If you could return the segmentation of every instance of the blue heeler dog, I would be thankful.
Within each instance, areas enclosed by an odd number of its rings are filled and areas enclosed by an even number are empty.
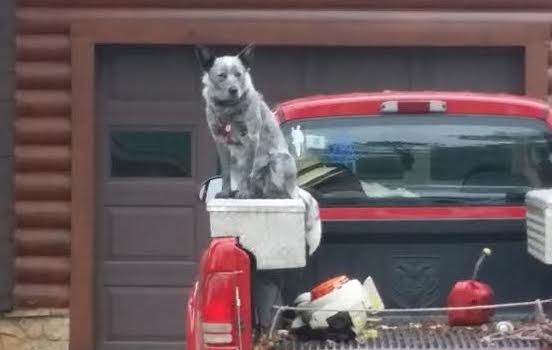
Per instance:
[[[321,238],[321,226],[318,203],[308,192],[298,187],[296,183],[296,165],[274,115],[265,102],[261,94],[255,89],[250,72],[253,57],[254,47],[250,44],[237,55],[216,57],[205,46],[196,46],[196,56],[204,72],[202,81],[204,86],[203,94],[206,104],[206,114],[209,127],[217,146],[221,166],[223,183],[219,198],[299,198],[305,203],[306,209],[305,220],[306,238],[310,255],[317,249]],[[232,185],[235,181],[237,191],[232,192]]]

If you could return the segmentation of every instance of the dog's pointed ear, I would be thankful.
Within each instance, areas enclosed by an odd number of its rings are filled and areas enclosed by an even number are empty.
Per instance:
[[[254,54],[254,48],[255,48],[254,44],[248,44],[238,55],[238,56],[246,68],[250,69],[253,62]]]
[[[215,57],[208,48],[202,45],[196,45],[195,48],[195,54],[198,61],[204,71],[209,71],[213,65],[215,60]]]

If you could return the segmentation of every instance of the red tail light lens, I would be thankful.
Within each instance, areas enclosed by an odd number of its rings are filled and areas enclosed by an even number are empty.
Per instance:
[[[228,323],[232,321],[235,315],[235,290],[236,286],[235,279],[235,274],[231,273],[215,273],[209,275],[205,284],[206,288],[203,303],[202,315],[205,322],[216,323]]]
[[[233,344],[235,337],[233,325],[237,324],[237,313],[236,304],[237,306],[236,294],[237,282],[235,273],[218,272],[208,275],[205,285],[205,294],[202,303],[202,327],[204,342],[206,344]]]

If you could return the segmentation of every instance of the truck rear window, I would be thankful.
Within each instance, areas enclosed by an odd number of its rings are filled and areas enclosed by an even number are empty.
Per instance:
[[[551,142],[552,137],[543,121],[538,119],[501,116],[410,115],[392,116],[330,117],[299,120],[285,123],[282,127],[292,153],[296,158],[299,185],[313,193],[323,206],[445,205],[484,204],[520,204],[524,202],[524,195],[529,189],[550,186],[552,182]]]

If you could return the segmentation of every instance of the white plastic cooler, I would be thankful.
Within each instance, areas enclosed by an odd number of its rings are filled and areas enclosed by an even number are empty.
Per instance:
[[[241,245],[255,256],[258,269],[300,268],[306,266],[306,251],[304,217],[305,211],[304,203],[300,200],[292,199],[213,199],[207,202],[207,211],[209,212],[212,237],[237,236]]]
[[[529,254],[546,264],[552,264],[552,190],[546,189],[529,191],[526,196],[526,202],[527,210],[526,214],[527,234],[527,247]]]

